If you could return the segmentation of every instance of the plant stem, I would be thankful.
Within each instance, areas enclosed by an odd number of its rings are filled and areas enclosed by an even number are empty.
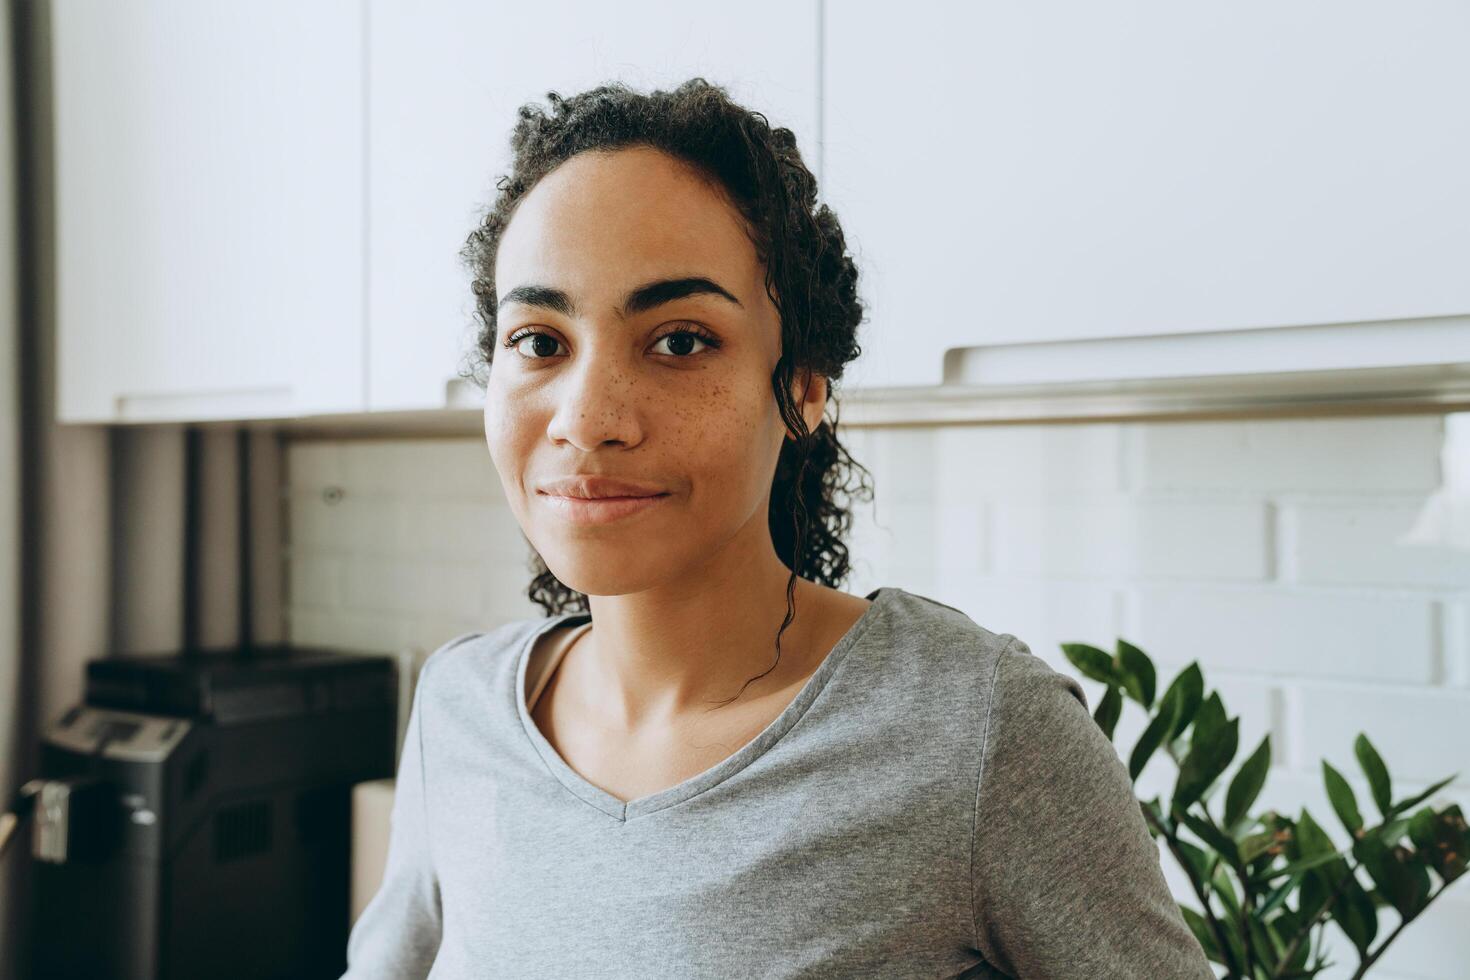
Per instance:
[[[1224,980],[1242,980],[1241,968],[1236,964],[1233,951],[1225,940],[1225,936],[1200,883],[1196,878],[1192,866],[1180,848],[1173,833],[1156,818],[1149,806],[1140,805],[1146,818],[1164,837],[1171,852],[1188,876],[1201,905],[1208,924],[1229,972]]]
[[[1446,881],[1441,883],[1440,887],[1427,895],[1424,905],[1412,916],[1402,918],[1398,925],[1371,954],[1362,960],[1359,967],[1352,976],[1351,980],[1360,980],[1383,953],[1391,942],[1396,938],[1400,931],[1418,916],[1448,885]]]
[[[1247,962],[1246,966],[1249,971],[1255,962],[1251,932],[1249,928],[1249,920],[1254,914],[1254,896],[1250,887],[1248,869],[1232,862],[1229,866],[1236,871],[1242,888],[1241,913],[1239,927]],[[1198,808],[1202,819],[1223,836],[1230,836],[1214,822],[1205,802],[1201,799]]]
[[[1344,892],[1349,880],[1355,878],[1356,869],[1361,866],[1360,862],[1355,862],[1348,869],[1347,873],[1341,878],[1328,898],[1311,920],[1303,924],[1283,953],[1276,968],[1270,976],[1275,980],[1280,977],[1295,954],[1303,940],[1309,935],[1312,928],[1329,913],[1336,900]]]

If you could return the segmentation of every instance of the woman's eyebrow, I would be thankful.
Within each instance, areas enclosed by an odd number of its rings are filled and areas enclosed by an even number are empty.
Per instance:
[[[733,294],[709,278],[696,276],[654,280],[635,287],[626,296],[623,305],[614,310],[623,318],[643,312],[677,299],[700,294],[719,296],[739,307],[744,307]],[[546,308],[567,316],[577,316],[576,305],[565,291],[554,287],[535,285],[522,285],[509,290],[499,301],[497,308],[513,303]]]

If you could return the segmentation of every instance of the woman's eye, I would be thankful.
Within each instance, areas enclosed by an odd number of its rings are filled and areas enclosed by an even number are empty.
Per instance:
[[[523,331],[508,338],[503,346],[515,349],[523,358],[535,360],[549,359],[555,355],[561,343],[555,338],[540,331]],[[703,344],[705,348],[716,349],[721,345],[717,339],[700,331],[682,329],[666,333],[655,342],[655,347],[668,341],[668,350],[655,352],[671,355],[677,359],[686,358],[701,352],[699,348],[690,349],[692,343]],[[526,341],[532,341],[529,354],[523,346]]]
[[[528,354],[520,347],[524,341],[536,338],[544,339],[544,343],[531,345],[534,349],[547,356],[555,354],[559,342],[548,334],[534,331],[528,331],[513,336],[506,342],[505,346],[513,348],[522,356],[528,359],[547,359],[537,354]]]
[[[707,348],[714,348],[719,346],[713,339],[694,331],[686,330],[676,330],[666,334],[659,338],[655,345],[678,338],[668,353],[681,357],[700,352],[697,350],[692,351],[687,348],[691,342],[702,344]]]

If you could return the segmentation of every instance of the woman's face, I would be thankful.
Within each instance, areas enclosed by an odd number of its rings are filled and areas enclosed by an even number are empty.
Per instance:
[[[764,287],[764,270],[733,206],[683,164],[658,150],[642,147],[576,155],[542,179],[522,200],[502,236],[494,272],[499,308],[497,342],[486,392],[485,425],[488,448],[511,507],[526,537],[561,582],[585,594],[620,595],[676,580],[733,546],[764,561],[772,553],[767,518],[770,485],[786,431],[770,381],[781,352],[779,315]],[[670,495],[632,514],[598,524],[570,520],[563,505],[538,491],[545,481],[590,473],[651,483]],[[821,422],[826,384],[816,376],[803,406],[800,377],[792,393],[812,430]],[[658,289],[661,281],[687,282]]]

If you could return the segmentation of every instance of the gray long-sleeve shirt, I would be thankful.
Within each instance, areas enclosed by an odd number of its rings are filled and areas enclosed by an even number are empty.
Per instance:
[[[427,660],[416,689],[399,764],[384,880],[350,932],[346,980],[422,978],[857,978],[1214,978],[1214,972],[1174,903],[1123,762],[1090,715],[1078,681],[1049,667],[1014,636],[987,631],[957,609],[900,588],[884,586],[787,708],[756,737],[721,763],[675,786],[625,803],[575,773],[536,728],[526,707],[527,659],[535,639],[556,626],[587,622],[587,612],[518,621],[449,642]]]

